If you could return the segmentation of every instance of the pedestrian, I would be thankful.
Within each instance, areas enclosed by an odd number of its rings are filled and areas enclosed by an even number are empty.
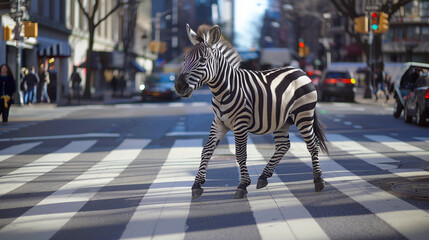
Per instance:
[[[124,76],[124,72],[121,71],[119,76],[119,80],[118,84],[120,91],[120,97],[123,97],[124,95],[124,91],[126,86],[126,82]]]
[[[116,69],[113,74],[113,76],[111,82],[112,93],[112,97],[116,97],[116,93],[118,86],[118,72]]]
[[[383,70],[384,67],[382,63],[381,64],[377,64],[376,68],[375,79],[375,85],[374,92],[376,100],[377,102],[378,100],[378,95],[380,92],[383,93],[386,99],[386,103],[389,99],[389,95],[386,88],[386,83],[388,80],[387,73]]]
[[[27,85],[25,81],[24,80],[25,77],[28,73],[28,69],[24,67],[22,69],[21,67],[20,77],[21,81],[20,86],[20,90],[22,93],[20,97],[20,101],[21,103],[25,103],[25,99],[27,98]]]
[[[35,98],[35,94],[37,90],[36,87],[40,80],[39,79],[38,75],[36,74],[35,67],[31,65],[30,70],[23,80],[27,86],[27,97],[26,102],[27,104],[31,104],[34,102]]]
[[[8,121],[9,112],[11,105],[13,102],[13,94],[15,93],[16,89],[16,85],[14,77],[12,71],[8,65],[4,64],[3,63],[0,67],[0,95],[1,93],[0,100],[0,114],[2,115],[2,119],[3,123],[7,123]]]
[[[82,80],[79,73],[77,71],[77,67],[75,66],[73,66],[73,71],[70,79],[72,83],[73,98],[77,98],[80,104],[80,85]]]
[[[50,100],[47,89],[49,82],[50,84],[50,79],[49,74],[43,67],[43,65],[42,65],[39,72],[39,77],[40,81],[38,85],[38,102],[45,102],[50,103]]]

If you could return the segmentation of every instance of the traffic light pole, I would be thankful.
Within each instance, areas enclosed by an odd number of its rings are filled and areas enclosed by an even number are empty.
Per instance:
[[[18,104],[22,105],[24,104],[24,100],[22,95],[20,86],[21,84],[21,76],[20,72],[21,66],[21,59],[22,45],[20,33],[21,25],[21,14],[18,13],[16,19],[16,27],[17,31],[15,33],[15,37],[17,50],[16,65],[16,80],[17,98],[14,99],[17,99]],[[21,0],[17,0],[16,3],[17,7],[17,11],[21,11]]]
[[[374,50],[373,47],[373,41],[374,35],[372,30],[370,28],[369,33],[368,39],[369,51],[369,67],[370,71],[369,78],[369,87],[371,95],[370,95],[371,97],[373,93],[374,79],[374,71],[372,61],[372,55]]]

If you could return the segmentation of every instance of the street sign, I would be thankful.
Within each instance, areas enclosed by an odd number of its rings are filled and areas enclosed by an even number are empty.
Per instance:
[[[378,11],[380,7],[375,5],[368,5],[370,6],[365,6],[365,10],[368,11]]]

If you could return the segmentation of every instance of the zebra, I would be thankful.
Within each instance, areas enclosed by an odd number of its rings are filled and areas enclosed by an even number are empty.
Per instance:
[[[259,177],[256,188],[260,189],[268,185],[268,178],[273,175],[274,170],[290,147],[289,129],[290,125],[295,124],[306,142],[307,148],[311,155],[314,180],[315,192],[321,192],[325,186],[318,158],[319,147],[323,152],[329,153],[326,143],[325,127],[319,119],[316,111],[317,93],[314,86],[309,78],[302,70],[292,67],[287,67],[261,71],[252,71],[239,68],[241,59],[239,54],[231,44],[222,37],[220,26],[200,25],[196,34],[187,23],[187,34],[193,46],[184,58],[183,68],[175,84],[175,88],[178,94],[183,97],[190,97],[195,89],[207,83],[212,93],[212,106],[215,116],[211,126],[208,138],[203,147],[199,169],[192,187],[192,199],[200,197],[204,191],[201,185],[205,183],[208,164],[216,147],[229,130],[233,131],[236,149],[236,157],[240,170],[240,182],[236,190],[234,198],[244,198],[248,193],[247,188],[251,182],[246,164],[248,134],[273,134],[275,142],[275,152]]]

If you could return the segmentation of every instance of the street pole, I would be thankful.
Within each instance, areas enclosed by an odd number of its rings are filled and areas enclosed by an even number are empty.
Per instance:
[[[368,39],[369,51],[369,62],[370,72],[369,76],[370,80],[369,88],[372,96],[373,92],[373,82],[374,84],[373,73],[372,55],[373,49],[373,32],[371,28],[369,28],[369,35]]]
[[[24,103],[23,97],[20,88],[21,78],[20,74],[21,64],[21,56],[22,48],[20,32],[21,32],[21,12],[22,14],[21,7],[21,0],[17,0],[16,3],[17,14],[16,17],[16,26],[15,37],[17,49],[16,66],[16,85],[18,100],[18,104],[23,105]]]

